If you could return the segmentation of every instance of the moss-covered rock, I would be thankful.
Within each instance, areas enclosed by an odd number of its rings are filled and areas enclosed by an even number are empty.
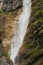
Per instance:
[[[30,22],[28,26],[26,35],[25,35],[22,47],[20,49],[18,56],[16,58],[16,63],[18,63],[18,65],[43,65],[43,0],[32,0],[32,11],[30,19]]]
[[[9,9],[8,13],[7,11],[4,11],[4,12],[1,11],[0,13],[0,65],[13,65],[12,61],[11,61],[8,53],[8,51],[10,47],[11,42],[10,42],[13,35],[14,31],[17,26],[17,23],[18,23],[18,19],[21,12],[22,11],[21,7],[19,8],[17,7],[17,9],[11,10]],[[0,2],[5,0],[0,0]],[[19,3],[21,5],[21,4]],[[10,1],[10,0],[9,0]],[[15,0],[16,1],[16,0]],[[18,1],[18,0],[17,0]],[[18,2],[17,2],[18,3]],[[4,7],[4,6],[3,6]]]

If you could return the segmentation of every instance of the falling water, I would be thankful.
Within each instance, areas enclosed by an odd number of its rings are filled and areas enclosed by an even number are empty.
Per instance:
[[[13,44],[11,44],[10,55],[11,53],[10,57],[13,62],[15,62],[15,59],[18,53],[23,41],[24,37],[26,33],[27,27],[29,23],[29,21],[31,10],[31,0],[23,0],[23,11],[20,16],[19,18],[18,25],[18,26],[15,32],[14,31],[14,35],[11,43]],[[16,65],[15,63],[14,65]]]

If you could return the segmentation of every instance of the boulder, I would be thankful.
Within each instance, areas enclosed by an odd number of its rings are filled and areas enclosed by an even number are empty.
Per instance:
[[[6,57],[5,56],[1,56],[3,57],[0,59],[0,65],[13,65],[12,62],[13,61],[8,61]]]
[[[21,7],[22,3],[22,0],[0,0],[0,11],[9,11],[14,10],[19,7]]]

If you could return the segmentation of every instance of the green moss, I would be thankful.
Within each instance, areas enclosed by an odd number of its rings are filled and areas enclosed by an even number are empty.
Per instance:
[[[36,10],[40,8],[39,4],[40,6],[40,2],[38,3],[34,6],[32,7],[34,12],[36,12]]]
[[[39,33],[39,34],[43,33],[43,28]]]
[[[34,48],[30,49],[27,53],[29,55],[33,54],[39,51],[39,47]]]
[[[6,57],[10,60],[10,58],[7,50],[5,49],[4,48],[4,53]]]
[[[32,15],[35,16],[39,14],[42,10],[41,8],[40,10],[39,10]],[[43,13],[43,12],[42,11],[42,13]]]
[[[4,30],[0,28],[0,35],[3,31],[4,33]]]
[[[33,40],[30,44],[26,44],[26,47],[30,47],[34,45],[35,41]]]
[[[42,24],[43,20],[42,17],[40,18],[36,21],[31,24],[33,25],[37,25],[38,22],[41,22]]]
[[[31,60],[36,57],[43,53],[43,49],[31,49],[29,54],[29,51],[27,54],[29,55],[30,53],[31,57],[30,58]]]

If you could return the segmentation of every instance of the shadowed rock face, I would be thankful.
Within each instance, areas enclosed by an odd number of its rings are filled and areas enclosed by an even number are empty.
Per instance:
[[[43,65],[43,12],[42,8],[43,4],[42,6],[43,0],[32,0],[32,11],[30,19],[30,24],[28,26],[26,35],[25,35],[22,47],[20,49],[18,56],[16,58],[16,63],[18,63],[18,65]]]
[[[30,18],[31,20],[30,20],[30,24],[28,25],[27,32],[25,36],[23,44],[20,50],[20,51],[16,59],[16,63],[18,63],[18,65],[43,65],[43,11],[42,8],[43,8],[43,0],[32,0],[32,2],[33,4],[32,4],[32,15],[31,15],[31,18]],[[0,65],[11,65],[12,63],[8,62],[7,58],[5,57],[4,51],[3,51],[3,47],[1,41],[0,41],[0,45],[1,46],[0,49],[2,50],[0,51]],[[2,20],[5,21],[4,24],[6,25],[8,23],[11,22],[11,19],[14,17],[15,18],[14,15],[15,15],[14,13],[12,13],[13,15],[8,16],[8,15],[7,16],[5,15],[5,17],[9,19],[9,17],[12,17],[10,18],[10,21],[7,21],[7,23],[5,24],[6,20],[5,18],[3,19]],[[2,1],[1,4],[0,4],[1,6],[0,6],[0,10],[4,11],[3,7],[2,6],[4,0],[0,0],[1,1]],[[0,30],[1,32],[0,33],[2,34],[2,36],[0,36],[1,37],[3,38],[3,34],[5,35],[4,33],[4,31]],[[8,6],[7,9],[6,9],[6,7],[5,8],[6,10],[5,11],[10,11],[11,9],[10,8],[8,9]],[[1,21],[1,16],[4,16],[4,15],[0,14],[0,22],[3,22]],[[0,26],[2,26],[0,28],[2,27],[3,28],[3,24],[1,23]],[[18,16],[18,13],[16,13],[16,16]],[[7,61],[5,61],[6,59]],[[7,28],[6,29],[7,30]],[[8,1],[8,0],[7,0]],[[10,0],[9,1],[10,1]],[[12,0],[13,1],[13,0]],[[15,0],[16,1],[16,0]],[[8,9],[8,10],[7,9]],[[13,9],[12,10],[13,10]],[[18,10],[17,11],[18,11]],[[3,18],[3,17],[2,17]],[[11,23],[10,23],[11,24]],[[2,24],[2,25],[1,24]],[[12,25],[11,26],[12,26]],[[3,29],[4,30],[4,29]]]
[[[8,11],[13,10],[21,6],[22,4],[22,0],[0,0],[0,11]]]
[[[5,55],[4,52],[4,50],[1,39],[0,41],[0,65],[13,65],[11,60],[8,60]]]
[[[6,52],[2,44],[3,37],[3,33],[1,27],[0,29],[0,65],[13,65],[12,60],[11,62],[10,57],[8,60],[8,56],[7,51]],[[1,26],[4,30],[3,26],[0,25],[0,28]],[[4,22],[4,21],[3,20],[3,22]],[[1,23],[2,25],[2,22]],[[6,57],[6,55],[7,55],[7,56]]]
[[[12,11],[8,10],[11,11],[6,13],[4,12],[0,12],[0,65],[13,65],[13,64],[9,57],[8,52],[8,51],[10,47],[10,41],[13,35],[13,33],[15,29],[17,26],[18,19],[20,14],[21,14],[22,10],[21,6],[20,8],[15,9],[17,10]],[[3,0],[0,0],[1,1],[3,2]],[[4,49],[3,47],[4,45]]]
[[[2,56],[0,60],[0,65],[13,65],[11,61],[9,62],[7,58],[4,56]]]

